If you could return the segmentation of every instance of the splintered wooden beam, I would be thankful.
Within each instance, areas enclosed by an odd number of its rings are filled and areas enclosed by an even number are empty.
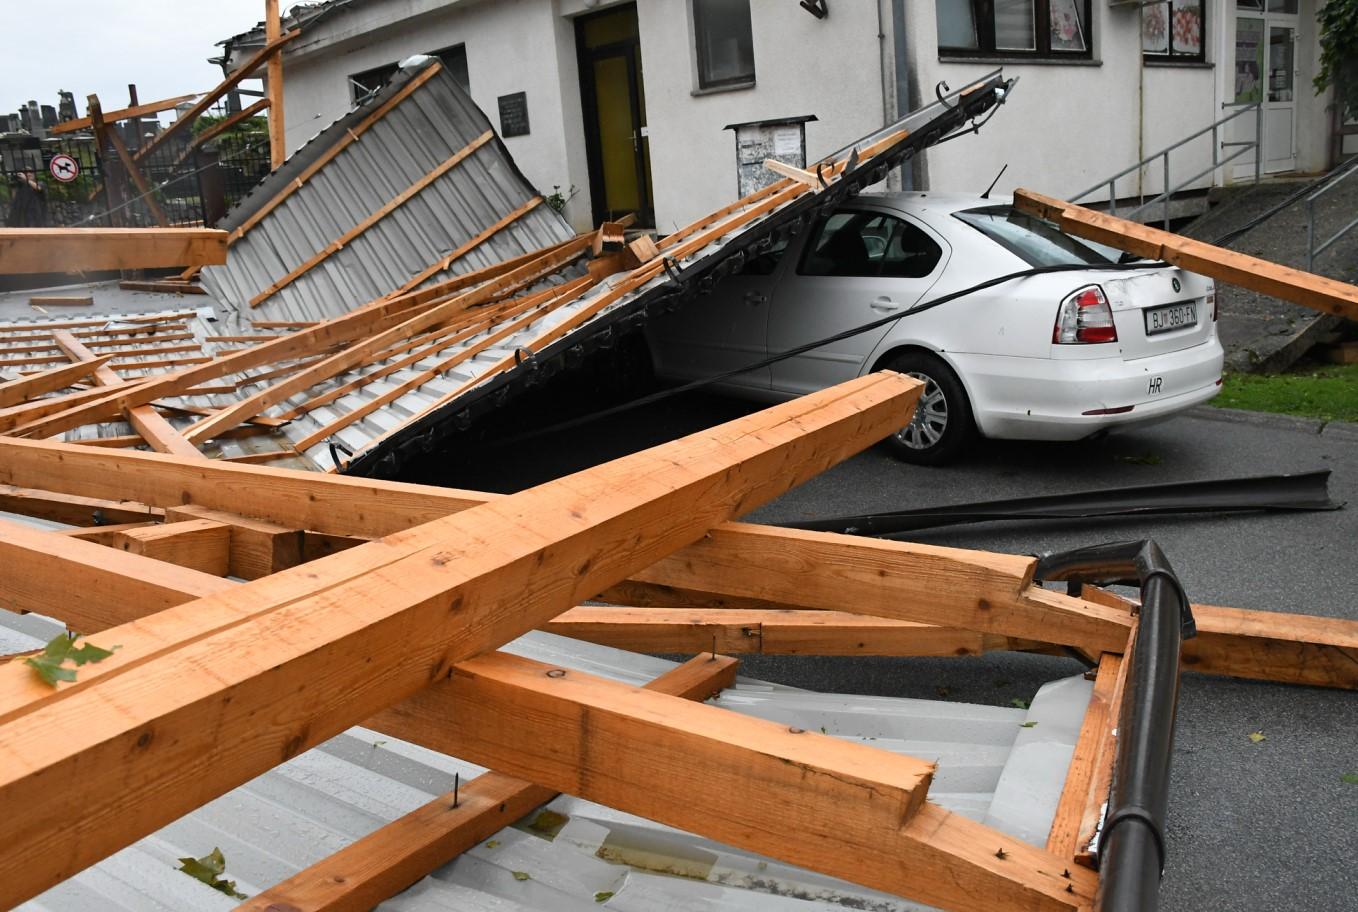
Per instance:
[[[1096,875],[1020,841],[925,802],[934,765],[922,760],[668,696],[501,653],[460,662],[443,679],[365,724],[541,785],[829,875],[950,910],[1079,910],[1091,906]]]
[[[173,267],[187,264],[218,265],[225,263],[226,231],[198,228],[0,228],[0,274],[42,273]]]
[[[1111,731],[1115,727],[1113,698],[1123,663],[1122,655],[1106,653],[1100,657],[1092,693],[1078,736],[1046,844],[1047,851],[1059,858],[1074,860],[1077,853],[1077,842],[1098,772],[1102,755]]]
[[[450,792],[364,837],[238,906],[236,912],[350,912],[361,912],[374,907],[556,796],[557,792],[501,773],[491,771],[462,784],[455,795]],[[734,683],[737,663],[728,657],[701,655],[645,684],[644,689],[700,702]]]
[[[0,607],[17,612],[35,612],[60,619],[77,632],[92,633],[123,623],[131,612],[152,613],[233,588],[236,584],[189,569],[73,537],[35,530],[15,523],[0,521]]]
[[[1162,260],[1184,269],[1326,313],[1358,320],[1358,286],[1299,270],[1099,212],[1019,188],[1013,195],[1016,208],[1055,222],[1062,231],[1126,251],[1150,260]]]
[[[908,656],[969,656],[995,651],[1043,650],[1050,648],[1039,642],[956,628],[867,616],[831,610],[776,610],[704,609],[579,606],[561,615],[541,628],[548,632],[635,652],[694,653],[711,650],[730,654]]]
[[[440,679],[452,665],[497,647],[705,534],[711,527],[767,501],[904,425],[920,391],[917,380],[885,372],[858,379],[669,443],[146,618],[208,632],[149,655],[127,646],[99,665],[109,667],[85,685],[64,686],[38,705],[0,725],[0,806],[7,808],[7,839],[0,846],[0,905],[20,903],[206,802]]]
[[[47,369],[40,372],[0,384],[0,409],[21,404],[37,396],[66,388],[72,383],[92,373],[97,368],[105,364],[112,356],[108,355],[89,359]]]
[[[763,164],[766,169],[783,177],[788,178],[814,189],[819,189],[821,185],[818,176],[812,172],[783,162],[776,159],[769,158],[764,160]]]

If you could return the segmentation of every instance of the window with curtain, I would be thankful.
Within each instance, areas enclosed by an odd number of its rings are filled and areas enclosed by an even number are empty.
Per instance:
[[[692,6],[699,87],[704,89],[753,83],[755,79],[750,0],[692,0]]]
[[[936,0],[939,53],[944,57],[1037,57],[1051,59],[1090,59],[1092,47],[1089,29],[1091,10],[1090,0]]]
[[[1144,5],[1141,9],[1142,41],[1143,55],[1148,62],[1205,62],[1205,53],[1203,40],[1205,0],[1161,0]]]

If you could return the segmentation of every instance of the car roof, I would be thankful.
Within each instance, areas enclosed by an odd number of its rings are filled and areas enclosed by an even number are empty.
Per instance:
[[[860,194],[860,199],[875,201],[912,213],[931,213],[945,215],[964,210],[988,206],[1012,205],[1012,196],[1007,194],[992,194],[986,199],[975,193],[920,191],[898,191],[894,192],[869,192]]]

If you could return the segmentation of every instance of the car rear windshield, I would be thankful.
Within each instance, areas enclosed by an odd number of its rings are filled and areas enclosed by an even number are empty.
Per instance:
[[[1120,255],[1117,250],[1092,242],[1080,240],[1063,233],[1050,223],[1005,205],[998,205],[967,210],[955,213],[955,217],[974,228],[1034,267],[1066,265],[1117,263]]]

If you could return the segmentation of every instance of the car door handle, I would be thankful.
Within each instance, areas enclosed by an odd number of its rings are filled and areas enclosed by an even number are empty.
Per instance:
[[[757,306],[766,303],[768,299],[767,295],[756,291],[747,291],[744,296],[744,301],[752,306]]]
[[[888,297],[883,296],[875,299],[869,305],[873,310],[884,313],[894,312],[902,309],[902,305],[898,304]]]

